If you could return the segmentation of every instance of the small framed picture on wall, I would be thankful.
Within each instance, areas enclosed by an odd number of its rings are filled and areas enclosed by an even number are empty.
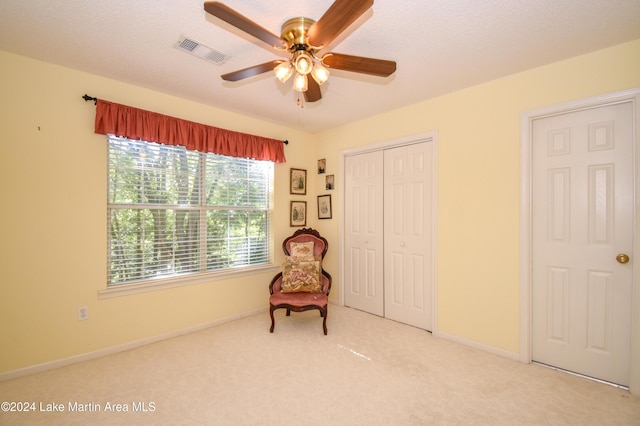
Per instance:
[[[306,195],[307,173],[305,169],[300,169],[290,168],[290,194],[302,195]]]
[[[331,195],[322,195],[317,197],[318,203],[318,219],[331,219],[332,217]]]
[[[318,160],[318,174],[324,174],[326,171],[326,159],[322,159]]]
[[[306,201],[290,201],[290,227],[299,227],[306,226]]]
[[[328,190],[333,190],[334,188],[334,175],[326,175],[325,182],[325,189]]]

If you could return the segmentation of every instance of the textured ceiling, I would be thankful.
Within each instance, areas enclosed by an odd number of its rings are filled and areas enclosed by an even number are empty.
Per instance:
[[[640,0],[455,0],[376,0],[373,7],[324,50],[397,61],[398,69],[390,78],[380,78],[334,70],[328,82],[321,87],[323,99],[299,109],[290,82],[282,85],[271,72],[236,83],[225,82],[219,78],[222,74],[282,57],[280,52],[204,12],[203,1],[189,0],[102,0],[97,2],[84,0],[0,0],[0,49],[111,78],[311,132],[319,131],[524,70],[640,38]],[[225,4],[279,36],[281,23],[299,15],[318,20],[331,5],[333,0],[259,1],[225,0]],[[231,57],[222,65],[216,65],[174,48],[182,34]]]

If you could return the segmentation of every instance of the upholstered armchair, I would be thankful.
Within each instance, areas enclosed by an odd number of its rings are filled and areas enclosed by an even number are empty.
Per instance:
[[[300,312],[317,309],[323,319],[323,325],[324,335],[328,334],[326,324],[327,316],[328,298],[331,287],[332,277],[322,267],[322,261],[328,249],[328,242],[316,230],[309,228],[298,229],[292,236],[285,239],[282,246],[286,256],[283,266],[283,270],[274,277],[269,285],[270,299],[271,334],[275,328],[274,311],[278,309],[286,309],[286,315],[290,316],[291,311]]]

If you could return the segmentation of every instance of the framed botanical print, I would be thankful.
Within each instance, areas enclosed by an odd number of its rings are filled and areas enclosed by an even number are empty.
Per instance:
[[[318,203],[318,219],[330,219],[332,218],[331,195],[322,195],[317,197]]]
[[[290,194],[302,195],[306,195],[307,171],[303,169],[290,168]]]
[[[290,227],[297,227],[306,226],[306,201],[290,201]]]

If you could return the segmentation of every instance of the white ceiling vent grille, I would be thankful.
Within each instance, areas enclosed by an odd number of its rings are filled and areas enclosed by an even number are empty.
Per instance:
[[[230,56],[202,44],[192,39],[182,36],[181,37],[175,47],[180,50],[182,50],[200,58],[213,63],[217,65],[221,65],[227,61],[230,57]]]

